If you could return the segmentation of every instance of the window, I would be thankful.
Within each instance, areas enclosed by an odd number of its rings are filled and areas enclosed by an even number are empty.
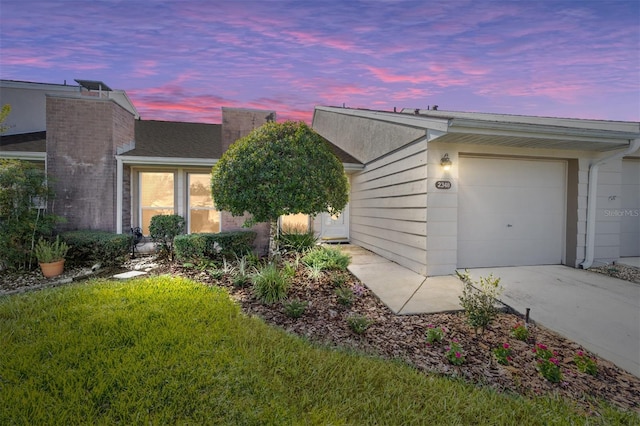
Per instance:
[[[139,183],[140,199],[140,214],[142,231],[144,235],[149,235],[149,226],[152,217],[158,215],[165,215],[174,214],[175,210],[174,181],[174,174],[169,172],[141,172],[139,175],[140,179]]]
[[[215,233],[220,232],[220,213],[215,209],[210,188],[210,174],[202,174],[190,173],[188,176],[189,185],[188,194],[188,224],[190,233]]]
[[[307,232],[309,229],[310,220],[309,222],[309,216],[305,214],[300,213],[298,214],[293,214],[282,216],[280,219],[280,224],[282,232]]]

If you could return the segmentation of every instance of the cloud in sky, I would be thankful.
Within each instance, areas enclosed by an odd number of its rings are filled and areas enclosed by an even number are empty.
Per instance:
[[[279,119],[311,119],[314,105],[344,105],[370,109],[417,108],[438,104],[441,109],[640,121],[640,2],[623,0],[579,2],[570,0],[528,2],[455,0],[447,2],[425,1],[340,1],[304,2],[296,1],[96,0],[70,0],[48,1],[0,0],[0,78],[53,83],[83,79],[101,80],[114,88],[126,90],[144,119],[220,122],[220,106],[276,109]]]

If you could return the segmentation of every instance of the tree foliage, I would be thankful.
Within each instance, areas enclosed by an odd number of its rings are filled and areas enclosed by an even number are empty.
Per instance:
[[[6,132],[5,131],[9,128],[4,123],[5,120],[11,111],[11,106],[8,104],[4,104],[0,110],[0,133]]]
[[[341,162],[331,151],[327,141],[304,123],[287,121],[282,123],[269,122],[232,144],[213,168],[211,182],[212,195],[218,209],[228,211],[237,217],[248,211],[252,216],[247,225],[259,222],[273,222],[283,215],[300,213],[314,215],[325,211],[334,214],[342,212],[348,200],[348,182]]]
[[[50,236],[56,223],[60,221],[59,217],[49,214],[39,207],[44,207],[48,198],[54,196],[46,183],[45,171],[25,161],[0,159],[0,264],[11,269],[30,269],[35,262],[32,251],[39,238],[43,236]]]

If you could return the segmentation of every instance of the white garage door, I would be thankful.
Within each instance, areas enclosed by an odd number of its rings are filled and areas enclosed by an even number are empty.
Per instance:
[[[622,160],[622,176],[621,201],[622,207],[620,245],[620,256],[625,257],[631,257],[640,256],[640,160]]]
[[[562,264],[564,245],[566,163],[562,161],[548,161],[459,157],[458,240],[458,268],[475,267],[514,266],[552,264]]]

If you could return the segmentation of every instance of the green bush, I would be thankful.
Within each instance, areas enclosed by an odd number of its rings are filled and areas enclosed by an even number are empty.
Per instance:
[[[176,236],[174,240],[174,247],[176,258],[181,261],[197,262],[205,259],[240,258],[250,253],[252,249],[252,245],[257,235],[255,231],[243,230],[239,231],[226,231],[218,233],[206,233],[183,235]]]
[[[285,299],[292,280],[292,276],[290,271],[286,269],[279,270],[275,263],[270,263],[259,270],[252,276],[253,288],[253,292],[257,299],[263,303],[271,304]]]
[[[151,218],[149,230],[152,238],[156,242],[160,244],[160,249],[162,253],[168,255],[172,261],[174,258],[174,251],[173,246],[175,237],[181,234],[184,234],[186,230],[186,223],[184,217],[174,214],[172,215],[156,215]]]
[[[62,221],[61,217],[49,214],[43,209],[49,198],[53,197],[53,193],[46,184],[46,176],[43,170],[34,165],[27,162],[14,160],[0,160],[0,267],[5,267],[13,270],[24,269],[28,270],[37,265],[33,250],[37,241],[42,237],[50,237],[56,224]]]
[[[120,264],[126,259],[130,252],[133,238],[130,234],[118,234],[105,231],[85,230],[63,232],[60,236],[63,241],[70,246],[67,258],[67,264],[76,265],[91,265],[96,263],[100,263],[105,266],[111,266]]]
[[[303,262],[310,267],[319,267],[323,270],[346,270],[349,264],[351,259],[349,255],[342,253],[339,249],[324,247],[317,247],[306,254],[302,259]]]
[[[496,307],[497,299],[503,290],[499,283],[501,278],[494,278],[492,274],[485,278],[481,277],[479,282],[473,283],[467,270],[465,273],[456,272],[458,276],[463,282],[463,293],[459,297],[462,307],[465,311],[468,323],[472,326],[477,335],[477,329],[480,328],[483,332],[496,316],[499,310]]]
[[[282,250],[292,251],[300,253],[304,253],[312,249],[317,244],[317,238],[313,230],[302,227],[291,227],[282,230],[279,237],[279,245]]]

